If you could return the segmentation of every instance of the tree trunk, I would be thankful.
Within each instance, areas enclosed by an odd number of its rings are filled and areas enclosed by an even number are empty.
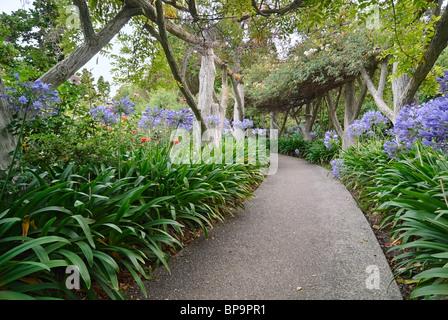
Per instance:
[[[170,45],[163,15],[163,7],[162,3],[158,0],[156,3],[156,7],[158,14],[156,19],[156,23],[158,27],[159,31],[155,30],[155,28],[148,24],[145,25],[145,27],[160,43],[163,49],[172,73],[175,80],[177,81],[179,89],[185,97],[187,103],[192,110],[200,126],[201,131],[206,131],[207,127],[196,102],[194,97],[188,87],[180,71]]]
[[[381,113],[383,113],[393,124],[395,121],[395,116],[394,112],[385,102],[383,98],[384,91],[385,85],[387,81],[388,65],[388,58],[385,58],[381,63],[381,69],[380,78],[379,82],[378,89],[376,89],[371,79],[373,77],[363,68],[361,69],[361,73],[369,92],[373,98],[376,105]]]
[[[342,149],[346,150],[356,144],[356,137],[349,137],[348,131],[349,127],[359,115],[359,111],[358,106],[356,102],[356,88],[355,81],[353,80],[346,83],[345,88],[345,100],[344,123],[344,129],[342,137]]]
[[[9,154],[15,149],[17,142],[17,137],[7,132],[5,132],[5,128],[9,125],[12,120],[12,115],[8,108],[7,101],[3,98],[0,97],[0,170],[6,170],[9,166],[12,160]],[[6,94],[3,81],[0,74],[0,95],[4,95]]]
[[[244,91],[243,84],[236,80],[235,80],[232,75],[232,83],[234,94],[235,99],[234,110],[234,115],[233,117],[234,121],[243,121],[244,119],[244,112],[245,114],[244,107]]]
[[[329,109],[329,113],[337,133],[341,137],[342,143],[342,149],[345,150],[356,144],[356,139],[348,136],[348,132],[349,126],[356,120],[359,115],[361,107],[366,95],[367,91],[367,86],[365,83],[361,84],[361,90],[360,94],[358,98],[356,98],[356,83],[354,79],[347,82],[344,87],[345,87],[344,116],[344,126],[341,125],[337,116],[336,112],[342,92],[342,88],[340,88],[338,94],[336,102],[332,100],[329,93],[326,94]]]
[[[212,108],[214,89],[214,84],[216,76],[216,69],[214,61],[214,55],[213,48],[206,46],[201,49],[201,65],[199,75],[199,88],[198,103],[198,107],[201,112],[203,118],[205,119],[210,116],[214,114],[212,112]]]
[[[243,121],[245,116],[244,99],[244,89],[242,81],[242,77],[240,75],[241,70],[240,68],[243,48],[243,44],[240,44],[235,50],[233,56],[233,70],[234,74],[230,76],[234,93],[235,100],[234,107],[234,112],[233,121]]]
[[[394,107],[394,120],[398,116],[401,110],[404,105],[402,100],[405,95],[406,90],[411,80],[411,78],[408,74],[404,74],[398,77],[394,77],[397,72],[398,62],[393,62],[393,74],[394,76],[392,80],[392,87]],[[418,99],[417,92],[415,92],[413,100],[410,102],[413,103],[418,104]]]
[[[318,98],[316,101],[307,103],[306,105],[305,112],[305,128],[302,132],[302,133],[304,140],[308,141],[312,140],[310,135],[313,126],[317,117],[317,116],[321,101],[321,98]],[[301,128],[300,125],[299,128]]]
[[[426,49],[419,61],[420,61],[414,71],[402,94],[397,101],[395,112],[400,112],[401,108],[406,105],[414,102],[416,94],[421,84],[432,69],[435,63],[442,52],[448,46],[448,5],[444,9],[440,18],[434,25],[434,34],[429,43],[427,44]],[[438,14],[439,7],[438,6],[437,12]],[[440,7],[440,0],[439,5]]]

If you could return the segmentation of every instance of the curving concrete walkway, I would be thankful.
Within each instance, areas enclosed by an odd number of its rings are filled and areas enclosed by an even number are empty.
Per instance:
[[[171,276],[163,266],[154,272],[156,279],[146,283],[150,300],[180,299],[185,300],[259,300],[359,300],[397,300],[402,298],[385,257],[366,219],[345,187],[326,170],[296,158],[279,155],[279,165],[277,173],[268,177],[255,192],[255,197],[247,204],[245,212],[238,212],[235,216],[217,225],[210,231],[208,239],[200,237],[170,260]],[[139,287],[126,291],[127,297],[143,299]]]

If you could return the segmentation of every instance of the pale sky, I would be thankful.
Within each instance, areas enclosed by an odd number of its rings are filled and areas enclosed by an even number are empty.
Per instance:
[[[96,80],[102,75],[106,81],[109,81],[111,85],[111,97],[113,97],[118,89],[118,87],[114,84],[113,79],[111,72],[112,66],[108,58],[99,54],[98,54],[93,58],[81,69],[86,68],[92,72]],[[10,13],[11,11],[15,11],[21,8],[28,8],[31,6],[26,3],[32,3],[32,0],[0,0],[0,12]],[[115,45],[114,50],[117,54],[119,49],[117,45]]]

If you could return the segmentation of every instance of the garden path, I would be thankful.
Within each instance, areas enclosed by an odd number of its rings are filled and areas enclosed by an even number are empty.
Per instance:
[[[280,155],[277,174],[269,175],[255,192],[255,196],[246,206],[246,211],[236,212],[235,216],[217,224],[209,233],[208,238],[199,237],[169,261],[171,275],[162,267],[153,272],[156,280],[146,281],[149,300],[209,300],[243,300],[247,299],[282,300],[394,300],[403,299],[393,278],[389,265],[367,220],[346,188],[325,169],[297,158]],[[133,299],[145,299],[136,285],[125,293],[127,297]]]

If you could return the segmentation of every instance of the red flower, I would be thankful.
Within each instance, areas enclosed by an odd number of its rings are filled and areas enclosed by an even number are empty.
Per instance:
[[[183,99],[183,101],[186,101],[186,99]]]
[[[141,138],[141,142],[145,142],[150,140],[150,138]]]
[[[122,119],[120,120],[124,121],[128,119],[127,117],[122,117]]]
[[[176,140],[175,139],[174,144],[178,144],[179,142],[180,141]]]

